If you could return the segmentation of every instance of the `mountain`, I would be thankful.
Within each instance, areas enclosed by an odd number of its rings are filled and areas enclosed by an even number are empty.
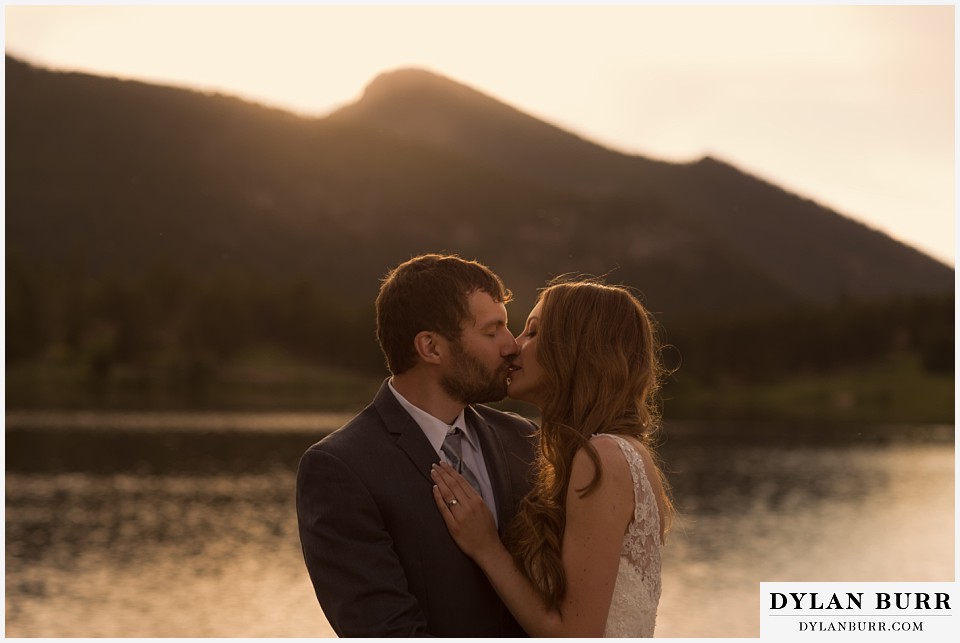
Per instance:
[[[357,124],[467,158],[515,176],[586,195],[650,200],[669,205],[673,221],[686,220],[712,245],[721,247],[802,298],[828,302],[840,295],[871,298],[902,292],[944,291],[953,289],[953,271],[922,253],[864,225],[710,157],[691,164],[673,164],[616,152],[537,120],[459,83],[421,70],[410,69],[381,74],[367,88],[361,100],[332,115],[331,120]]]
[[[689,165],[670,164],[611,151],[533,118],[465,86],[422,70],[401,70],[375,78],[360,101],[324,119],[304,118],[225,96],[33,67],[6,57],[6,249],[31,264],[71,275],[78,272],[128,274],[164,265],[201,274],[227,269],[271,279],[312,278],[340,297],[371,302],[381,276],[393,264],[421,251],[450,251],[491,264],[526,305],[549,276],[569,272],[610,273],[610,279],[639,287],[652,309],[668,313],[740,309],[953,290],[953,270],[886,236],[711,158]]]

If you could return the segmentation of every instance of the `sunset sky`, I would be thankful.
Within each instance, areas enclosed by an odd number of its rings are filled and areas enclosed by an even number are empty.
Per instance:
[[[407,6],[340,5],[269,7],[245,6],[6,6],[5,11],[5,52],[35,64],[222,92],[316,117],[359,98],[365,85],[381,72],[401,67],[420,66],[471,86],[528,113],[614,149],[669,161],[690,161],[708,154],[890,234],[949,264],[955,264],[954,149],[954,6],[563,6]]]

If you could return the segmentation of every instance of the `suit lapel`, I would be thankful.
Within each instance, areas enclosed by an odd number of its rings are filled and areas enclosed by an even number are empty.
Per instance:
[[[401,405],[389,388],[385,380],[373,403],[388,431],[396,436],[396,443],[426,479],[432,483],[430,472],[433,464],[439,462],[439,457],[420,427]],[[514,493],[505,450],[499,434],[469,405],[465,410],[465,418],[478,437],[497,506],[497,521],[502,535],[513,513]]]
[[[499,435],[473,408],[468,406],[465,415],[465,419],[475,431],[478,438],[493,490],[497,509],[499,530],[502,535],[512,514],[513,496],[512,482],[509,473],[505,451]]]
[[[386,380],[374,400],[374,406],[381,417],[388,431],[396,436],[396,444],[407,456],[426,479],[432,481],[430,474],[431,466],[439,461],[439,457],[420,427],[401,405],[389,388]]]

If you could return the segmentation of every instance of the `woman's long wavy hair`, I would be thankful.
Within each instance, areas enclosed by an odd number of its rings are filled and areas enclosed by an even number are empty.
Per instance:
[[[597,487],[602,475],[599,457],[589,440],[596,433],[609,433],[636,437],[653,452],[653,440],[659,427],[659,387],[661,376],[659,349],[652,319],[636,297],[626,288],[583,279],[550,284],[539,294],[542,305],[535,358],[544,372],[540,442],[535,482],[508,531],[507,543],[520,569],[537,586],[549,605],[558,607],[566,591],[566,579],[560,555],[565,526],[565,504],[574,455],[583,448],[596,468],[591,482],[575,492],[585,497]],[[666,494],[662,498],[668,523],[672,508],[660,467],[656,468]]]

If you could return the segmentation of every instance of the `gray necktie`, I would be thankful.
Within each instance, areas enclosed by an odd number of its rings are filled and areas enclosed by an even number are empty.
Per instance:
[[[479,483],[475,475],[467,465],[463,462],[462,453],[462,440],[464,436],[463,431],[458,427],[446,435],[441,450],[446,457],[450,465],[463,476],[470,485],[483,497]]]

